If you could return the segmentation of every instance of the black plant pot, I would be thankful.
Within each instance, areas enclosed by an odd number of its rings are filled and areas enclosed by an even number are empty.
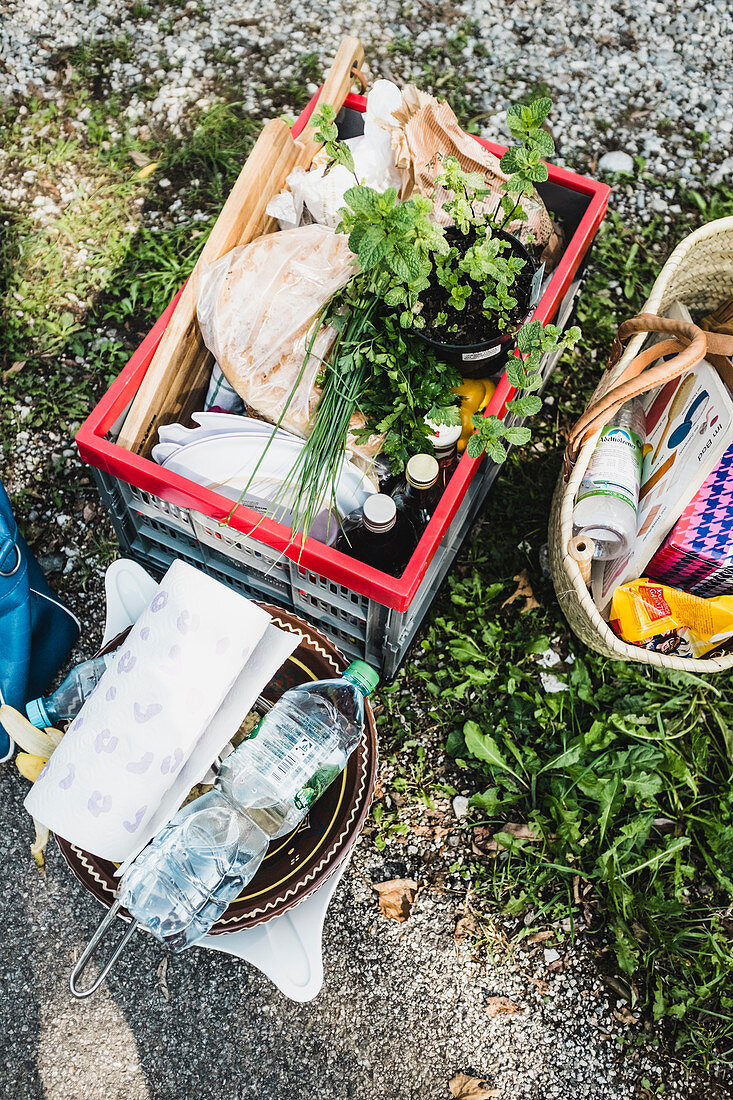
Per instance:
[[[503,368],[514,349],[516,332],[527,319],[535,307],[539,296],[538,291],[537,266],[525,247],[517,237],[498,229],[494,234],[509,242],[513,254],[526,260],[521,275],[523,287],[515,286],[514,290],[518,301],[517,311],[519,318],[512,332],[498,333],[490,338],[471,343],[450,343],[430,333],[440,333],[440,329],[430,329],[414,330],[416,335],[431,348],[440,359],[458,368],[465,378],[482,378],[496,373]],[[472,242],[455,229],[448,229],[447,235],[451,245],[460,240],[465,241],[467,248]]]

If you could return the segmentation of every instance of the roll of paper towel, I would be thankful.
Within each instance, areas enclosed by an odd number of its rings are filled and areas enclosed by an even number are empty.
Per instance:
[[[185,563],[177,560],[170,568],[148,606],[64,737],[24,802],[29,812],[59,835],[101,857],[121,862],[142,847],[167,817],[162,808],[174,810],[237,728],[259,693],[297,644],[298,638],[270,626],[270,616],[247,599]],[[267,645],[258,645],[267,631]]]

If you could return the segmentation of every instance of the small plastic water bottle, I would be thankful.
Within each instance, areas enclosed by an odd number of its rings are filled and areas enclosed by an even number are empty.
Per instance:
[[[254,875],[265,855],[270,840],[290,832],[305,816],[309,808],[344,769],[364,730],[364,700],[379,682],[376,672],[363,661],[354,661],[338,679],[306,683],[287,691],[264,717],[251,736],[223,761],[213,790],[183,808],[136,859],[123,876],[117,901],[145,928],[176,952],[200,940]]]
[[[84,702],[92,693],[114,656],[114,654],[90,659],[74,667],[57,690],[47,697],[40,697],[29,702],[26,706],[26,713],[30,722],[39,729],[52,726],[59,721],[71,721],[79,712]]]
[[[637,512],[643,457],[643,446],[646,428],[644,408],[638,399],[634,399],[621,408],[614,418],[604,427],[578,491],[573,514],[574,533],[594,541],[594,558],[604,560],[619,557],[630,548],[636,536]]]

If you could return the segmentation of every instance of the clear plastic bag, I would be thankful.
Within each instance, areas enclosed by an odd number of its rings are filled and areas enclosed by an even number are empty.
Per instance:
[[[321,395],[315,381],[337,335],[332,327],[320,326],[309,357],[304,366],[311,327],[320,307],[356,272],[356,262],[345,237],[324,226],[313,224],[260,237],[249,245],[236,248],[209,266],[201,277],[198,302],[198,319],[205,345],[213,354],[227,379],[253,413],[273,423],[280,421],[282,428],[307,438],[311,419]],[[356,444],[352,435],[363,428],[364,419],[355,413],[347,448],[365,469],[381,447],[381,437],[372,437],[363,444]]]

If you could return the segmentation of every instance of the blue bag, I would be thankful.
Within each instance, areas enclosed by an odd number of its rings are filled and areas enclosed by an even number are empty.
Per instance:
[[[0,703],[6,703],[23,712],[28,701],[43,694],[68,655],[79,634],[79,623],[69,610],[55,597],[38,565],[18,530],[6,491],[0,481]],[[14,744],[0,724],[0,763],[12,755]]]

